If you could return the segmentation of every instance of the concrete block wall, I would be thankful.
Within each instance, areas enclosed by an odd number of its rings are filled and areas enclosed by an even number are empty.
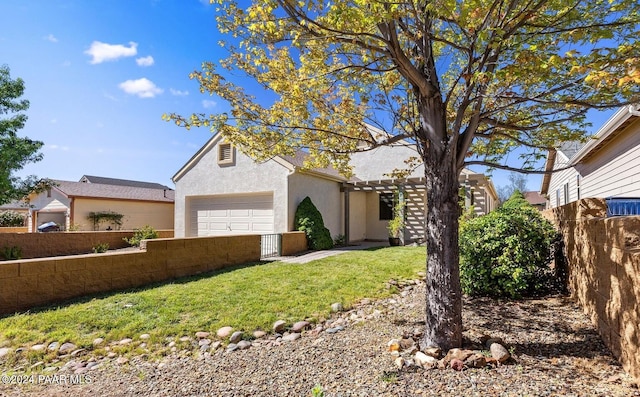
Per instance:
[[[122,239],[133,237],[133,231],[93,231],[91,232],[60,232],[38,233],[4,233],[0,234],[0,248],[17,246],[21,248],[22,252],[22,258],[26,259],[68,255],[73,255],[90,253],[95,245],[103,243],[109,243],[109,249],[116,249],[129,247],[129,244]],[[159,238],[173,238],[173,230],[158,230]]]
[[[631,216],[606,218],[606,202],[602,199],[585,199],[543,212],[544,216],[555,224],[563,235],[565,246],[565,254],[569,269],[569,289],[591,319],[606,344],[628,373],[640,380],[640,216]]]
[[[39,306],[97,293],[128,289],[166,280],[208,272],[246,263],[256,262],[260,260],[261,251],[260,246],[262,238],[258,235],[240,235],[236,236],[155,239],[143,241],[140,250],[111,253],[78,255],[8,261],[0,262],[0,314],[9,314]],[[307,250],[306,237],[302,232],[283,233],[283,244],[287,245],[288,255]],[[73,233],[60,233],[60,235],[68,235]]]
[[[308,250],[308,245],[307,240],[305,232],[297,231],[295,232],[284,233],[282,236],[281,247],[281,256],[290,256]]]

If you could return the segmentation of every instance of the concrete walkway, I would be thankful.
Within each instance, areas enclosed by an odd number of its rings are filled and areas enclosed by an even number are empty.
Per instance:
[[[300,255],[295,256],[277,257],[267,258],[267,260],[279,261],[287,263],[307,263],[315,260],[337,255],[347,252],[357,250],[362,250],[370,248],[389,246],[388,242],[378,241],[379,242],[371,241],[363,241],[365,242],[355,243],[358,245],[352,245],[345,247],[341,247],[328,250],[306,252]]]

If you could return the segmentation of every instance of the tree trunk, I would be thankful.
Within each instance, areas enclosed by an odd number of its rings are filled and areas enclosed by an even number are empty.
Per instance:
[[[455,166],[455,158],[447,158],[451,153],[442,158],[427,150],[425,158],[425,174],[427,182],[427,210],[426,233],[427,257],[426,304],[426,328],[423,341],[424,346],[437,346],[445,351],[462,345],[462,296],[459,271],[458,220],[460,210],[458,200],[459,183],[457,170]]]
[[[447,137],[444,107],[438,96],[430,98],[420,98],[418,105],[421,115],[422,130],[416,134],[425,169],[427,193],[426,235],[427,255],[426,306],[426,328],[422,343],[424,347],[437,346],[444,350],[462,346],[462,296],[459,271],[458,220],[460,209],[458,201],[459,187],[455,143]]]

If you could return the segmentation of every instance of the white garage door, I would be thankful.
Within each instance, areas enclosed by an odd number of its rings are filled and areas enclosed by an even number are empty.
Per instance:
[[[207,197],[190,199],[190,236],[209,236],[239,234],[267,234],[274,233],[273,196],[270,192],[269,194]]]

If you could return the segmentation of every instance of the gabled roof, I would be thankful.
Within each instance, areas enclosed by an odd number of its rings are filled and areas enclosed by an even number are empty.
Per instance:
[[[207,153],[218,143],[223,139],[222,134],[217,133],[202,146],[172,178],[172,181],[175,183],[187,172]],[[309,155],[302,151],[298,150],[295,156],[277,156],[272,159],[291,171],[299,170],[303,167],[304,159]],[[328,167],[326,168],[317,168],[309,170],[305,170],[304,172],[333,180],[344,181],[348,180],[332,167]]]
[[[174,190],[169,187],[158,183],[157,183],[129,180],[113,178],[95,176],[87,175],[83,175],[79,182],[88,183],[92,183],[112,185],[126,186],[133,187],[155,189],[161,189]]]
[[[563,143],[557,150],[565,155],[569,160],[568,166],[573,166],[587,159],[592,156],[605,146],[609,142],[640,117],[640,105],[628,105],[617,110],[593,136],[589,141],[582,145],[573,142]],[[549,152],[545,165],[545,171],[549,172],[554,169],[556,158],[556,149]],[[548,173],[544,175],[540,192],[544,195],[547,194],[552,174]]]
[[[118,185],[66,181],[54,180],[56,184],[54,188],[63,194],[68,197],[76,197],[100,199],[114,199],[125,200],[146,201],[174,203],[174,191],[170,189],[155,189]]]
[[[546,200],[545,197],[538,192],[536,191],[530,191],[522,193],[524,197],[530,204],[535,205],[541,205],[546,204]]]

